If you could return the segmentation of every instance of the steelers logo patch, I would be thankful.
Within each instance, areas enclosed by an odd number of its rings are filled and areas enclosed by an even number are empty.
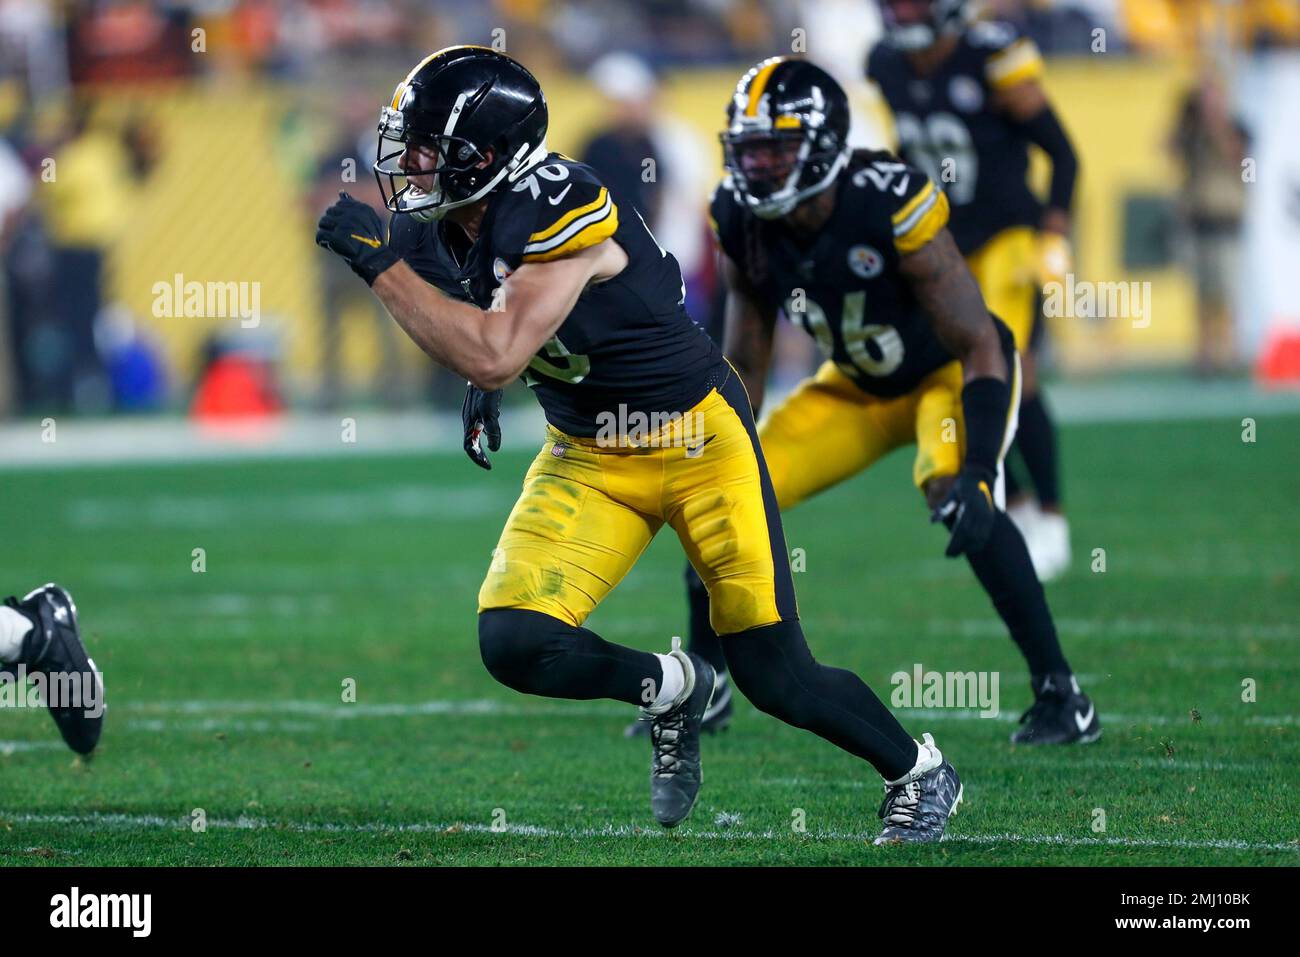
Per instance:
[[[504,282],[513,272],[502,258],[498,257],[494,260],[493,267],[493,273],[498,283]]]
[[[848,251],[848,265],[855,274],[865,279],[873,279],[880,275],[884,268],[884,258],[875,248],[865,245],[855,245]]]
[[[949,97],[955,108],[966,113],[977,113],[983,105],[984,99],[984,94],[979,82],[968,76],[959,75],[952,78],[949,85]]]

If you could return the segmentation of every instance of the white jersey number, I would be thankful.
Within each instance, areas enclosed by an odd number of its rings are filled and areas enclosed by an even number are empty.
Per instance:
[[[901,113],[895,118],[900,145],[900,151],[925,172],[928,177],[942,188],[954,205],[965,205],[973,200],[979,171],[978,158],[968,129],[961,119],[952,113],[940,112],[929,115],[922,120],[910,113]]]
[[[885,324],[865,324],[865,290],[846,294],[842,308],[840,328],[842,337],[850,362],[836,361],[841,370],[851,378],[863,374],[874,377],[886,377],[898,369],[903,362],[905,349],[902,338],[895,327]],[[792,299],[787,299],[785,306],[786,315],[797,321],[812,335],[826,358],[834,360],[834,339],[827,314],[821,306],[811,299],[805,299],[803,311],[792,311]]]

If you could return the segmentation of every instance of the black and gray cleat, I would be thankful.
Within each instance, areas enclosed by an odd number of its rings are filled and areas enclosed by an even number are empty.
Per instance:
[[[78,754],[88,755],[96,746],[101,734],[105,707],[102,675],[88,654],[79,634],[76,607],[69,593],[51,582],[29,593],[20,601],[10,597],[4,603],[22,612],[32,619],[34,626],[24,637],[19,660],[13,664],[22,667],[29,677],[41,676],[44,696],[51,715],[67,745]]]
[[[875,845],[909,842],[923,843],[940,841],[943,837],[948,819],[955,814],[963,799],[963,786],[953,767],[935,746],[931,735],[927,732],[919,744],[920,756],[915,767],[900,779],[885,784],[885,797],[877,815],[886,823],[884,829],[874,841]]]
[[[715,671],[713,699],[702,720],[701,730],[707,734],[714,734],[726,730],[733,719],[733,709],[732,690],[727,671]],[[651,716],[647,714],[625,726],[624,737],[633,738],[650,735]]]
[[[680,650],[680,639],[675,637],[670,654],[681,662],[685,678],[685,686],[675,702],[663,713],[650,716],[650,735],[652,743],[651,790],[652,813],[661,825],[672,828],[688,817],[696,801],[702,781],[700,749],[701,724],[714,692],[714,670],[705,660]]]
[[[1021,727],[1011,735],[1011,743],[1037,745],[1052,744],[1091,743],[1099,739],[1102,729],[1094,704],[1081,690],[1073,675],[1046,675],[1030,680],[1036,697],[1034,703],[1020,718]]]

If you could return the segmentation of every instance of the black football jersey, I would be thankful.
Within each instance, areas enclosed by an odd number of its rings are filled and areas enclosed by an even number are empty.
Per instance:
[[[947,222],[947,200],[923,173],[889,153],[858,151],[837,179],[834,213],[815,237],[803,244],[779,221],[762,221],[749,212],[726,179],[715,190],[710,211],[721,247],[754,284],[760,295],[815,338],[824,355],[866,393],[890,398],[911,392],[929,373],[952,360],[898,269],[900,257],[923,247]]]
[[[895,119],[900,155],[944,188],[951,207],[950,229],[961,252],[969,255],[999,231],[1010,227],[1037,225],[1041,214],[1041,205],[1027,184],[1029,139],[1009,118],[991,108],[996,90],[1043,74],[1043,61],[1034,43],[1009,24],[989,21],[971,24],[963,33],[952,55],[929,76],[916,74],[904,53],[882,42],[868,54],[867,77],[878,86]]]
[[[523,377],[538,396],[548,421],[562,432],[579,437],[594,437],[600,430],[598,416],[614,414],[624,405],[628,415],[685,412],[725,380],[729,369],[720,351],[684,309],[684,284],[677,260],[660,246],[632,205],[621,206],[590,167],[553,152],[542,164],[490,199],[477,241],[469,245],[459,227],[447,222],[422,223],[405,214],[393,215],[388,243],[420,276],[450,296],[491,310],[497,289],[521,264],[554,260],[612,237],[628,255],[628,265],[615,278],[588,286],[554,336],[534,355]]]

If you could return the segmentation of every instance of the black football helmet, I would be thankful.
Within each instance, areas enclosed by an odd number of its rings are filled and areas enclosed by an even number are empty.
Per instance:
[[[886,41],[895,48],[906,51],[918,51],[930,47],[943,35],[960,32],[971,19],[968,0],[880,0],[884,24]]]
[[[728,106],[726,131],[721,134],[725,166],[734,189],[755,215],[768,220],[785,216],[806,199],[826,189],[848,162],[849,105],[845,92],[829,74],[808,61],[781,56],[762,61],[743,75]],[[753,151],[770,149],[783,145],[790,162],[758,176],[745,156]]]
[[[410,214],[423,221],[441,219],[445,212],[480,200],[503,183],[513,183],[547,155],[548,108],[541,87],[531,73],[512,58],[487,47],[464,45],[445,48],[424,59],[398,84],[390,104],[382,108],[376,161],[373,168],[388,210]],[[431,168],[402,170],[399,160],[408,144],[432,148],[438,158]],[[416,187],[413,177],[435,176],[429,191]],[[406,181],[399,189],[397,179]]]

